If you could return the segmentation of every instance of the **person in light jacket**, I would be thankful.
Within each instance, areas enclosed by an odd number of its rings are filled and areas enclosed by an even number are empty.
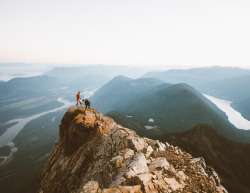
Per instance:
[[[82,107],[82,105],[80,95],[80,90],[76,96],[77,103],[76,104],[76,108],[78,105],[79,102]]]

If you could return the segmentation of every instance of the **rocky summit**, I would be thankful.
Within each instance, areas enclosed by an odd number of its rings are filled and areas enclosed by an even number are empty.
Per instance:
[[[194,158],[189,154],[176,147],[169,144],[146,138],[142,138],[133,131],[118,124],[112,119],[103,115],[95,109],[89,109],[87,110],[83,107],[73,107],[68,110],[62,119],[59,133],[60,137],[60,141],[56,144],[51,156],[42,169],[39,193],[81,193],[88,192],[99,193],[128,192],[133,193],[148,192],[228,192],[220,183],[220,178],[212,167],[206,165],[203,158]]]

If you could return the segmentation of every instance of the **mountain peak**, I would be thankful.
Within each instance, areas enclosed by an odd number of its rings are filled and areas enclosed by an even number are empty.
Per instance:
[[[162,143],[158,141],[140,137],[133,131],[115,123],[113,119],[103,115],[95,109],[89,109],[87,110],[83,107],[76,107],[68,109],[61,122],[60,129],[60,140],[55,146],[54,151],[42,170],[40,188],[39,192],[59,192],[61,193],[72,192],[171,192],[177,191],[192,192],[209,192],[228,192],[220,184],[220,180],[217,174],[212,167],[206,166],[205,162],[203,158],[194,158],[189,154],[182,151],[177,147],[172,146],[167,143]]]
[[[83,106],[79,107],[74,107],[69,109],[66,113],[61,122],[59,136],[60,134],[60,142],[64,147],[65,152],[68,153],[72,153],[78,149],[80,147],[85,145],[91,140],[98,135],[102,133],[110,133],[116,123],[110,118],[105,116],[94,109],[90,109],[86,110]]]
[[[121,75],[119,75],[115,77],[111,80],[114,81],[128,81],[133,80],[131,78]]]

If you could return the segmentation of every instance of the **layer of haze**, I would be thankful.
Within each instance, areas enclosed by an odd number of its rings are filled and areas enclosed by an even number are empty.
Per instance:
[[[73,0],[69,1],[63,0],[0,0],[0,63],[16,62],[35,63],[90,64],[146,65],[169,65],[204,66],[217,65],[250,67],[250,62],[250,27],[249,23],[250,17],[250,0],[244,0],[149,0],[90,0]]]

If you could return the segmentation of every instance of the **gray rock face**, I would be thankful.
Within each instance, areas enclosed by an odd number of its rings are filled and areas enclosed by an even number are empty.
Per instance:
[[[220,184],[220,180],[216,172],[211,167],[207,167],[203,158],[194,158],[189,154],[182,151],[178,148],[165,143],[137,136],[135,132],[115,123],[111,118],[105,116],[93,109],[88,109],[86,112],[84,107],[77,108],[75,107],[68,110],[62,120],[60,127],[60,141],[56,144],[53,152],[50,158],[44,166],[41,174],[40,193],[67,193],[71,192],[75,193],[92,192],[179,192],[228,192]]]

